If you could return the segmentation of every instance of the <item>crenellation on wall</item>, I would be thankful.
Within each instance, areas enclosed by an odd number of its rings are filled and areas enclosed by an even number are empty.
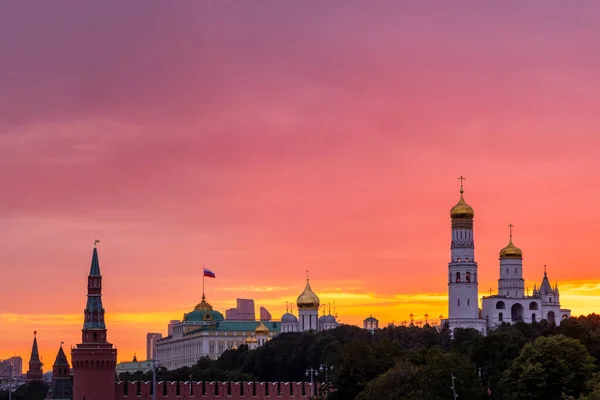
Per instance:
[[[156,383],[157,392],[156,399],[168,400],[183,400],[190,399],[214,400],[226,398],[234,400],[254,399],[258,400],[269,399],[288,400],[295,399],[309,399],[311,392],[311,384],[303,382],[211,382],[205,381],[191,382],[191,395],[190,391],[190,382],[161,382]],[[152,382],[139,382],[118,382],[115,386],[115,400],[152,400]],[[315,393],[319,388],[320,384],[315,384]]]

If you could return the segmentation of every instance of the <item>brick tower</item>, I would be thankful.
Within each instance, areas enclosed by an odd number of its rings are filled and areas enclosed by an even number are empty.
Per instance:
[[[53,399],[68,400],[72,399],[73,391],[70,368],[66,355],[63,350],[61,341],[61,345],[55,360],[53,367],[53,376],[48,398]]]
[[[82,342],[72,349],[71,355],[73,374],[73,400],[115,400],[115,385],[117,350],[111,343],[107,342],[106,328],[104,318],[105,311],[102,305],[101,291],[102,283],[96,245],[99,241],[95,241],[90,271],[88,278],[88,287],[87,304],[84,313],[84,323],[82,331]]]
[[[40,359],[39,354],[37,340],[37,331],[34,331],[34,337],[31,355],[29,363],[29,369],[26,375],[28,381],[43,381],[43,374],[42,367],[43,365]]]

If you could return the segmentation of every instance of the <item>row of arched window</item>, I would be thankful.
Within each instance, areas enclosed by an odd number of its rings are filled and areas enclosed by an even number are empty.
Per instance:
[[[465,281],[466,283],[470,283],[471,281],[471,274],[470,272],[466,272],[465,275]],[[456,283],[460,283],[461,281],[461,274],[460,272],[456,272],[455,277],[455,281]]]
[[[506,309],[506,305],[504,301],[498,301],[496,304],[496,309]],[[534,302],[531,302],[529,305],[529,310],[538,310],[539,308],[538,303]]]
[[[94,368],[92,367],[101,368],[115,368],[116,366],[116,362],[114,361],[102,360],[85,360],[81,361],[75,361],[73,364],[74,368]]]

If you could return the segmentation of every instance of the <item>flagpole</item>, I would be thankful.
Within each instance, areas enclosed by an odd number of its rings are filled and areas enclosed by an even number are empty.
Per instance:
[[[204,266],[203,267],[203,278],[202,282],[203,280],[203,286],[202,288],[203,290],[202,298],[204,301],[205,297],[205,290],[204,283],[205,279]]]

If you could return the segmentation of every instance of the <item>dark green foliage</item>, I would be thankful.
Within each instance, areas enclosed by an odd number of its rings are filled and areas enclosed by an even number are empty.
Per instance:
[[[371,333],[353,326],[341,326],[333,330],[316,333],[283,333],[254,351],[245,346],[224,352],[218,360],[200,359],[194,367],[169,371],[158,369],[157,380],[189,380],[190,374],[193,380],[234,381],[310,381],[305,372],[326,363],[334,368],[327,376],[335,389],[327,400],[416,399],[452,399],[452,374],[458,398],[462,400],[560,399],[600,400],[600,375],[595,375],[600,358],[600,315],[567,319],[558,327],[545,321],[529,324],[502,325],[485,337],[474,330],[457,329],[452,334],[446,326],[438,330],[431,327],[390,327]],[[152,373],[121,374],[120,380],[152,380]],[[316,382],[323,382],[325,373],[319,372],[315,377]]]
[[[510,397],[503,397],[515,400],[528,399],[560,400],[568,397],[577,398],[586,391],[586,385],[596,367],[595,362],[587,350],[578,340],[569,338],[563,335],[558,335],[549,337],[540,337],[532,343],[527,343],[505,374],[503,384],[510,394]]]
[[[28,383],[21,386],[14,391],[12,397],[13,400],[44,400],[48,391],[49,387],[45,382],[37,381],[33,381]],[[8,400],[8,391],[0,391],[0,400]]]

